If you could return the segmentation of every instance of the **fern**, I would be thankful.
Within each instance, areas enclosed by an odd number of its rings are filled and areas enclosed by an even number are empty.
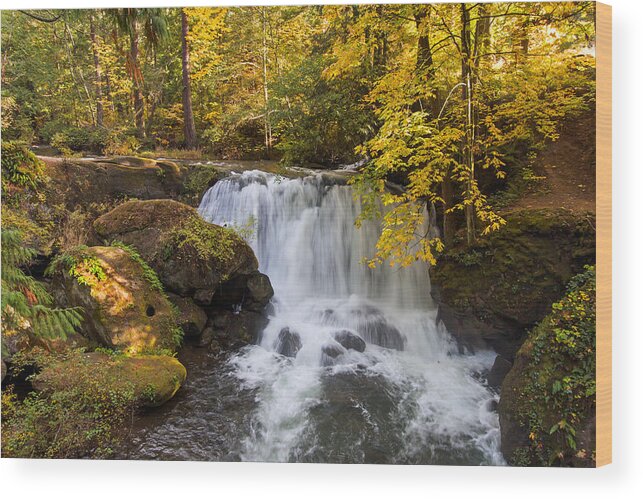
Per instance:
[[[1,256],[1,279],[2,283],[1,304],[3,330],[10,329],[30,329],[36,336],[46,338],[65,337],[75,331],[81,325],[82,317],[80,308],[50,308],[54,300],[41,283],[25,273],[21,268],[27,265],[35,255],[34,250],[23,246],[21,235],[19,231],[12,229],[2,229],[1,234],[2,249]]]

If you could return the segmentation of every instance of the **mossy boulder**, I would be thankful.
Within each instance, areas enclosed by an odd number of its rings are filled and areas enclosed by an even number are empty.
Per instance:
[[[57,257],[50,267],[53,294],[59,304],[66,307],[82,307],[84,311],[82,333],[100,345],[125,350],[132,353],[159,350],[175,351],[181,342],[182,334],[177,324],[176,311],[165,295],[159,281],[151,269],[125,249],[118,247],[78,247]]]
[[[117,207],[94,222],[94,228],[97,234],[106,241],[120,241],[134,247],[158,274],[166,289],[183,297],[191,297],[200,305],[210,305],[214,296],[224,283],[240,276],[249,276],[257,271],[258,262],[251,248],[231,229],[208,223],[201,218],[195,209],[173,200],[152,200],[148,201],[130,201]]]
[[[83,390],[82,384],[101,383],[97,388],[107,394],[111,392],[130,392],[136,406],[157,407],[171,399],[186,380],[186,369],[175,357],[160,355],[127,356],[122,354],[112,354],[99,351],[72,355],[67,358],[56,360],[46,365],[33,381],[33,387],[39,391],[62,391],[81,383],[78,389]],[[94,391],[93,387],[87,387],[88,392]]]
[[[552,306],[551,313],[532,330],[517,354],[513,366],[502,383],[498,409],[501,432],[501,449],[509,464],[520,466],[595,466],[596,420],[595,416],[596,406],[596,289],[594,268],[590,268],[570,281],[566,295]]]
[[[530,329],[549,312],[551,304],[562,296],[569,279],[595,260],[595,216],[590,213],[580,214],[561,209],[518,210],[505,215],[507,225],[488,236],[481,237],[472,245],[458,244],[441,256],[431,271],[433,294],[440,308],[439,317],[464,348],[472,349],[492,347],[505,358],[511,360]]]

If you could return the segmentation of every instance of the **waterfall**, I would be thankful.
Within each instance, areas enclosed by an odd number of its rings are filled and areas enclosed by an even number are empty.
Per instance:
[[[430,297],[430,280],[426,264],[419,262],[403,269],[383,265],[371,270],[361,259],[372,256],[380,232],[379,221],[367,221],[358,229],[354,224],[361,207],[352,197],[351,188],[321,174],[292,179],[252,170],[218,182],[205,195],[198,210],[204,219],[217,224],[241,228],[257,256],[261,272],[268,274],[275,291],[271,317],[257,344],[246,348],[229,360],[232,371],[244,389],[254,391],[257,403],[250,434],[245,437],[239,455],[243,460],[268,461],[431,463],[442,464],[500,464],[498,419],[493,407],[496,395],[481,382],[478,374],[491,367],[494,356],[491,351],[463,356],[444,326],[436,324],[436,309]],[[435,215],[433,209],[426,217],[427,225]]]

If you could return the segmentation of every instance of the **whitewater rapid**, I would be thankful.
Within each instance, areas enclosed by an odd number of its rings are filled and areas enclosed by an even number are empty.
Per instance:
[[[205,194],[198,211],[207,222],[240,228],[258,257],[260,271],[268,275],[275,291],[269,321],[257,344],[247,347],[229,360],[230,373],[256,401],[247,435],[240,439],[239,458],[247,461],[310,462],[372,462],[442,464],[504,464],[499,449],[499,426],[494,406],[498,396],[484,384],[480,374],[491,367],[495,355],[491,351],[462,356],[450,334],[436,320],[437,311],[430,297],[430,281],[426,264],[419,262],[404,269],[384,265],[372,270],[361,261],[373,254],[380,230],[378,221],[366,221],[359,229],[353,224],[360,212],[360,204],[353,199],[351,188],[331,176],[319,174],[293,179],[251,170],[218,182]],[[349,337],[359,347],[347,348],[339,339]]]

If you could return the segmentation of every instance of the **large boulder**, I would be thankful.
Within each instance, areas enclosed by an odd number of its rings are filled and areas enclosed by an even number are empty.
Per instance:
[[[215,339],[218,345],[227,350],[234,349],[249,344],[257,342],[261,333],[268,323],[268,319],[265,314],[247,310],[242,310],[238,312],[234,312],[229,310],[211,309],[209,313],[211,324],[215,331]]]
[[[512,359],[530,329],[547,314],[552,303],[561,297],[570,278],[595,260],[595,232],[594,215],[590,213],[577,213],[561,209],[519,210],[505,215],[507,222],[506,226],[468,246],[464,243],[455,246],[440,257],[436,265],[431,268],[432,294],[439,306],[438,318],[456,338],[463,349],[473,350],[491,347],[508,360]]]
[[[81,329],[82,333],[99,345],[125,350],[132,353],[162,349],[175,350],[180,343],[182,335],[178,326],[174,308],[165,296],[159,283],[152,271],[124,249],[117,247],[79,247],[59,256],[52,264],[52,290],[58,304],[65,307],[83,307],[84,319]]]
[[[210,305],[218,292],[225,297],[220,287],[229,280],[246,276],[246,280],[256,273],[259,264],[252,250],[233,230],[205,222],[193,208],[173,200],[152,200],[148,201],[130,201],[117,207],[94,222],[94,229],[105,242],[117,240],[134,247],[158,274],[166,289],[181,296],[191,297],[200,305]]]
[[[176,358],[168,356],[150,355],[131,357],[124,355],[112,355],[100,352],[77,354],[47,364],[32,382],[35,390],[56,392],[77,385],[79,390],[83,391],[83,384],[92,380],[103,385],[93,388],[104,391],[106,395],[113,391],[131,390],[138,404],[147,407],[158,407],[173,397],[186,379],[186,369]]]

